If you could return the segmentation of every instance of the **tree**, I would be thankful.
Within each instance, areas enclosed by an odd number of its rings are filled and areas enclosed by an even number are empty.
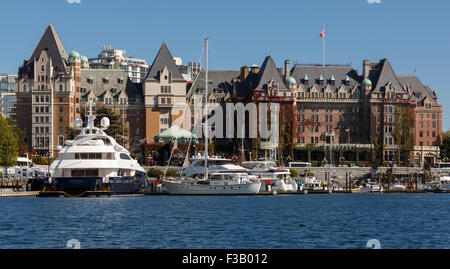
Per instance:
[[[442,134],[442,138],[441,153],[441,159],[444,160],[450,160],[450,130]]]
[[[414,122],[415,120],[413,116],[412,108],[408,107],[403,107],[398,104],[396,111],[396,117],[395,136],[396,142],[398,146],[396,162],[397,162],[397,166],[400,166],[400,159],[401,153],[403,153],[404,161],[404,166],[409,166],[411,150],[413,149],[414,145],[414,138],[412,130],[414,126]]]
[[[17,159],[19,147],[18,139],[12,128],[8,125],[8,121],[6,120],[0,115],[0,165],[7,167],[15,165],[17,163]]]
[[[27,151],[28,147],[28,145],[25,141],[26,136],[24,131],[19,127],[16,121],[11,118],[6,118],[7,122],[10,127],[15,135],[16,136],[19,148],[19,153],[23,153]]]
[[[299,176],[297,171],[294,169],[290,169],[290,176],[293,178],[297,178]]]

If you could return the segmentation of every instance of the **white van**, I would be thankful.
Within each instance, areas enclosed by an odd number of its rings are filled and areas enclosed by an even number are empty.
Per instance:
[[[299,168],[312,167],[311,163],[307,162],[289,162],[289,168]]]

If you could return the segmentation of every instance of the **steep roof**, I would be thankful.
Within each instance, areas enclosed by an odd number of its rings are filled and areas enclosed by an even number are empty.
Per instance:
[[[118,69],[81,69],[81,88],[86,88],[86,93],[83,93],[83,95],[87,94],[92,90],[96,96],[102,96],[107,90],[116,89],[116,92],[112,95],[116,95],[123,91],[127,94],[128,98],[139,98],[143,99],[142,88],[138,84],[132,83],[128,76],[128,73],[122,70]],[[104,83],[104,78],[108,78],[108,83]],[[123,83],[118,82],[121,79],[123,79]],[[87,82],[92,78],[92,83]]]
[[[376,85],[375,86],[372,91],[380,92],[384,92],[384,87],[387,83],[391,82],[395,89],[396,93],[405,93],[402,86],[394,72],[392,67],[387,59],[382,59],[378,64],[374,70],[369,73],[369,78],[372,82],[372,85]]]
[[[53,66],[56,70],[58,66],[64,67],[62,71],[66,71],[66,60],[64,60],[68,58],[68,55],[54,27],[51,23],[46,29],[35,49],[32,55],[26,64],[28,65],[32,64],[36,58],[40,56],[42,50],[45,50],[50,58],[52,59]]]
[[[324,80],[323,86],[325,86],[331,81],[332,77],[335,79],[335,87],[338,87],[345,83],[348,76],[349,82],[349,87],[353,88],[353,87],[358,85],[360,78],[355,70],[350,66],[332,66],[324,65],[326,66],[318,65],[296,65],[291,71],[291,76],[296,80],[298,84],[302,83],[306,75],[309,81],[309,85],[316,85],[321,75]]]
[[[429,96],[432,101],[432,105],[434,106],[438,106],[437,100],[435,98],[434,93],[430,90],[428,86],[424,85],[417,77],[413,76],[398,76],[398,79],[402,85],[409,86],[411,90],[410,94],[418,100],[421,101],[426,97]]]
[[[258,74],[257,80],[257,84],[256,89],[267,89],[267,84],[273,79],[274,83],[279,85],[279,89],[282,90],[287,90],[287,88],[282,78],[279,73],[277,68],[271,56],[267,56],[264,61]]]
[[[233,92],[233,79],[238,79],[241,71],[217,70],[208,70],[208,82],[209,80],[208,88],[208,92],[211,92],[220,88],[223,92],[222,93],[217,96],[225,96],[228,91],[232,96]],[[206,89],[205,88],[205,70],[201,70],[198,76],[193,83],[189,91],[192,95],[197,89],[202,90]]]
[[[170,52],[165,43],[164,41],[163,43],[158,52],[158,53],[153,62],[146,77],[146,81],[148,79],[158,79],[159,72],[163,70],[165,66],[166,67],[167,67],[169,72],[172,74],[172,79],[179,80],[183,80],[184,82],[184,79],[177,67],[173,58]]]

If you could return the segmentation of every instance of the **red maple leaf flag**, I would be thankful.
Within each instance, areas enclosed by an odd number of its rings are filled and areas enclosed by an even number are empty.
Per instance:
[[[325,30],[324,27],[321,33],[320,32],[320,37],[324,37],[325,35]]]

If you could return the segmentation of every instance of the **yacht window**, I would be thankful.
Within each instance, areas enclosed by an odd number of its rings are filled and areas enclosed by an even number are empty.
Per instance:
[[[98,175],[98,169],[92,169],[80,170],[74,169],[72,170],[71,171],[71,176],[74,177],[97,177]]]
[[[123,153],[120,154],[120,159],[130,160],[131,159],[127,154]]]

